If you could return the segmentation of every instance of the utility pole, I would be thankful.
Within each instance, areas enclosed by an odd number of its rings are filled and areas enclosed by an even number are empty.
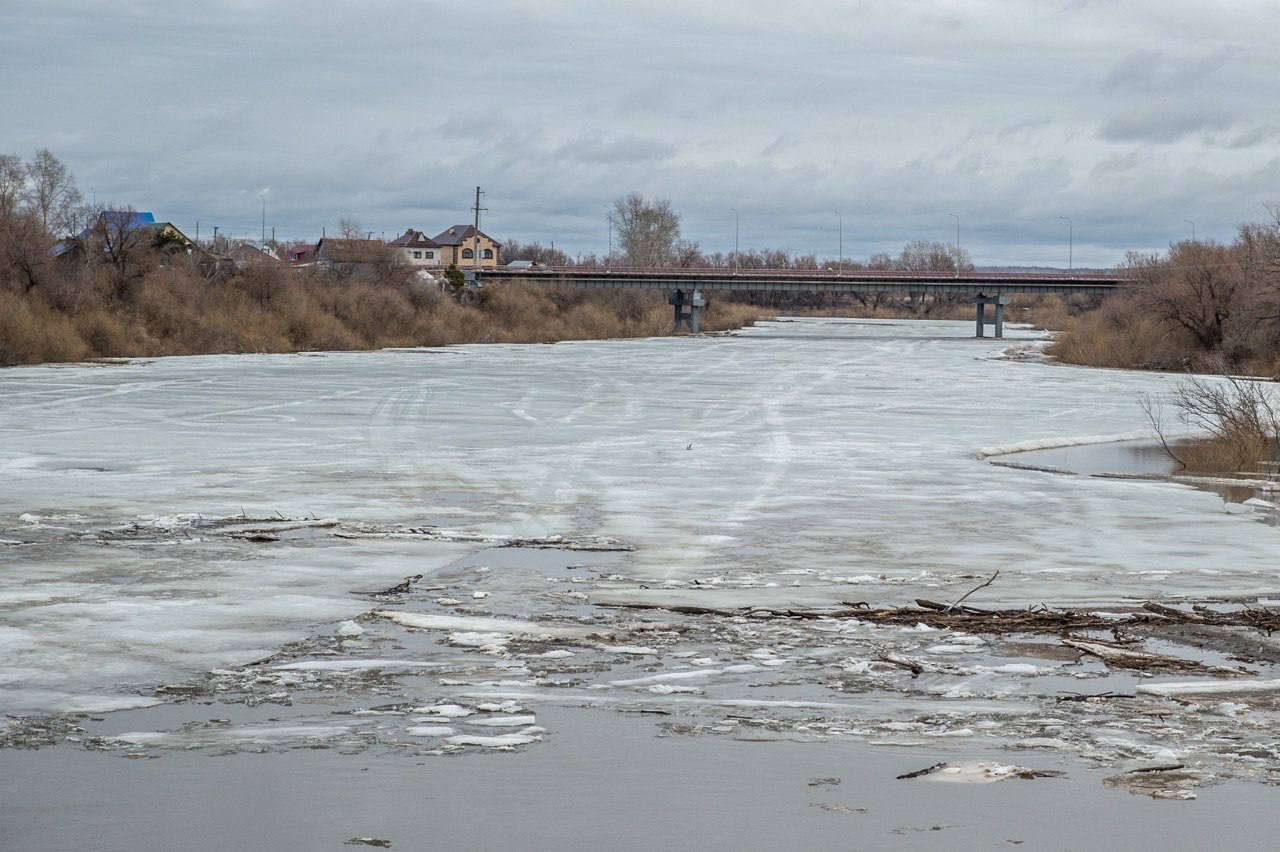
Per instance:
[[[960,273],[961,258],[960,249],[960,219],[958,215],[953,213],[947,214],[956,220],[956,235],[955,246],[956,244],[955,277],[959,278]]]
[[[733,270],[735,274],[740,268],[739,217],[739,211],[735,208],[731,208],[734,215],[735,223],[735,235],[733,265]]]
[[[478,268],[480,265],[480,226],[481,212],[488,209],[481,206],[481,197],[483,193],[480,186],[476,186],[475,204],[473,208],[474,214],[473,262],[473,265]]]
[[[1184,219],[1191,227],[1191,234],[1192,242],[1196,242],[1196,227],[1195,222],[1189,219]]]
[[[1069,270],[1073,270],[1073,222],[1071,218],[1066,216],[1060,216],[1057,218],[1067,221],[1069,224]]]
[[[215,252],[217,249],[217,234],[220,226],[213,226],[213,243],[212,248]]]
[[[839,241],[838,264],[838,271],[843,272],[843,223],[842,212],[839,210],[835,210],[836,215],[838,216],[839,228]]]

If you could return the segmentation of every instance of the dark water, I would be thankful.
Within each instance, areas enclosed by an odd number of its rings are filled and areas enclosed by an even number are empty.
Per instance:
[[[1001,457],[1001,461],[1032,467],[1046,468],[1083,475],[1096,476],[1114,475],[1164,477],[1175,473],[1177,465],[1159,445],[1144,441],[1126,441],[1098,444],[1064,447],[1022,452]]]
[[[1178,465],[1159,444],[1146,441],[1122,441],[1108,443],[1062,447],[1014,453],[998,457],[994,463],[1015,467],[1037,469],[1084,476],[1105,477],[1142,477],[1156,479],[1165,479],[1179,472]],[[1190,485],[1217,494],[1227,503],[1242,503],[1250,498],[1267,496],[1248,486],[1197,482]]]

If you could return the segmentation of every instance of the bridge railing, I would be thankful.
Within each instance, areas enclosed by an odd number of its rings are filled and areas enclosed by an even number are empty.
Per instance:
[[[730,267],[643,267],[614,265],[610,266],[574,266],[488,267],[478,270],[479,277],[578,277],[615,276],[619,278],[717,279],[722,280],[739,277],[745,279],[814,279],[921,282],[952,281],[963,283],[987,283],[1036,281],[1118,283],[1126,279],[1128,275],[1118,270],[1079,272],[1072,270],[1022,272],[1012,271],[965,271],[958,274],[944,270],[930,271],[851,269],[737,269]]]

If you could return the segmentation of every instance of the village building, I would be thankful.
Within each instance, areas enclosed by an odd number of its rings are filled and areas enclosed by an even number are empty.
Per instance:
[[[157,222],[152,212],[103,210],[94,222],[77,234],[58,241],[49,251],[52,256],[62,259],[80,259],[85,257],[85,246],[95,240],[103,251],[109,250],[110,243],[130,243],[146,241],[154,248],[167,254],[191,254],[196,247],[194,242],[171,222]]]
[[[414,267],[444,267],[444,246],[427,236],[423,232],[408,228],[403,235],[387,243],[401,258],[407,264]]]
[[[260,265],[279,265],[280,261],[275,255],[247,242],[234,245],[227,254],[237,269],[243,269],[249,266]]]
[[[359,267],[386,266],[392,261],[393,255],[381,240],[333,238],[326,238],[320,240],[310,258],[317,268],[335,270],[350,270]]]
[[[491,238],[471,225],[455,225],[432,239],[442,248],[444,266],[454,265],[460,268],[479,266],[498,266],[501,244]]]

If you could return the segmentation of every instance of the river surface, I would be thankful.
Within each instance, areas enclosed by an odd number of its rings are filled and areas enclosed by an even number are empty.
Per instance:
[[[1189,705],[1152,695],[1120,708],[1055,700],[1067,692],[1125,692],[1154,679],[1079,660],[1050,637],[1002,639],[836,619],[781,620],[704,616],[618,605],[776,608],[953,600],[999,569],[999,579],[969,601],[984,606],[1129,607],[1147,600],[1276,594],[1276,530],[1203,491],[1176,483],[1073,477],[993,465],[982,459],[1000,451],[1131,437],[1145,427],[1139,394],[1167,392],[1174,377],[1062,366],[1003,353],[1040,335],[1014,328],[1005,341],[971,338],[971,323],[802,319],[770,322],[727,336],[282,356],[214,356],[0,370],[0,706],[11,745],[46,745],[98,762],[133,756],[270,752],[269,761],[298,748],[445,760],[473,751],[498,764],[528,751],[575,748],[573,731],[547,727],[539,709],[576,721],[588,709],[660,737],[833,742],[1003,753],[1012,763],[1081,761],[1110,772],[1143,760],[1195,762],[1208,778],[1271,779],[1274,709],[1236,699]],[[881,662],[887,650],[930,663],[922,676]]]

